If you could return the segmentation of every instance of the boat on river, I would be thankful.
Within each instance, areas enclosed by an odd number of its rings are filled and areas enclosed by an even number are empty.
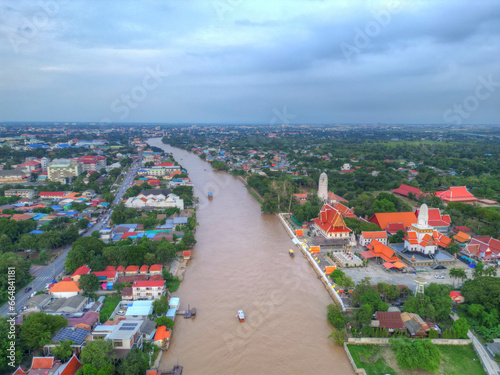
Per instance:
[[[208,194],[208,198],[209,200],[213,200],[213,193],[209,192]]]
[[[294,255],[295,255],[293,250],[291,248],[289,251],[289,255],[292,257],[294,257]]]
[[[245,317],[243,311],[244,310],[238,310],[238,312],[237,316],[240,322],[243,323],[245,321]]]

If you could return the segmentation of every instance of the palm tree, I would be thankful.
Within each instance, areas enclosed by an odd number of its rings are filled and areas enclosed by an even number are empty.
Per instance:
[[[465,270],[460,268],[458,268],[456,272],[457,272],[456,277],[461,279],[463,284],[463,282],[466,278],[467,280],[467,274]]]
[[[449,276],[454,279],[453,284],[454,287],[455,285],[455,279],[459,278],[461,275],[460,276],[460,271],[464,271],[463,270],[456,268],[451,268],[449,271]]]
[[[484,275],[487,276],[495,277],[497,274],[497,270],[493,267],[488,267],[484,269],[483,272]]]

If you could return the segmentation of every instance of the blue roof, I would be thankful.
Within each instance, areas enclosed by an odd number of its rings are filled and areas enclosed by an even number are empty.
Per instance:
[[[61,209],[62,207],[59,205],[52,205],[54,206],[50,206],[53,210],[57,210],[56,211]]]
[[[177,309],[169,309],[166,314],[167,317],[175,317]]]
[[[115,234],[113,237],[113,241],[117,241],[121,240],[122,236],[122,234]]]
[[[174,224],[187,224],[188,220],[188,218],[186,217],[177,217],[173,219]]]
[[[40,234],[44,233],[44,231],[36,230],[34,230],[28,233],[33,234]]]
[[[61,211],[58,213],[62,214],[69,215],[74,215],[78,214],[78,211]]]
[[[66,327],[62,329],[52,338],[53,341],[60,342],[65,340],[69,340],[73,341],[76,345],[78,345],[82,344],[84,340],[87,336],[89,333],[88,331],[82,328],[77,328],[74,330],[69,327]]]
[[[48,216],[47,214],[39,213],[37,214],[32,218],[36,221],[46,216]]]

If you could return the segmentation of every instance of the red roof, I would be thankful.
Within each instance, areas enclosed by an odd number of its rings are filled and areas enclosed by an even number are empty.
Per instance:
[[[40,192],[39,195],[40,197],[44,196],[45,197],[62,197],[67,194],[64,193],[66,192]]]
[[[165,283],[165,281],[163,280],[151,281],[147,280],[145,281],[139,281],[135,282],[132,286],[133,288],[146,287],[163,287]]]
[[[139,271],[142,272],[147,272],[149,268],[149,266],[147,265],[143,265],[141,266]]]
[[[387,262],[391,262],[400,261],[400,259],[396,256],[394,251],[392,249],[378,241],[379,240],[375,239],[366,247],[371,250],[370,251],[375,257],[379,257],[386,261]]]
[[[163,265],[159,264],[154,264],[150,266],[149,271],[149,272],[158,271],[162,271]]]
[[[159,166],[174,166],[174,162],[165,162],[158,165]]]
[[[441,215],[440,210],[437,208],[429,208],[428,211],[428,224],[431,226],[449,226],[451,222],[451,219],[449,215]],[[419,208],[415,212],[418,218],[419,210]]]
[[[78,162],[80,162],[86,164],[91,164],[95,163],[99,160],[103,160],[107,159],[103,156],[99,156],[87,155],[78,158]]]
[[[40,161],[32,160],[18,165],[19,166],[25,167],[26,166],[35,166],[41,164],[41,162]]]
[[[435,194],[443,200],[449,202],[473,202],[477,199],[467,190],[466,186],[461,186],[459,187],[451,187],[446,191],[436,192]]]
[[[399,188],[392,190],[394,194],[395,193],[403,196],[408,197],[409,193],[411,193],[417,198],[418,198],[423,195],[427,195],[424,193],[419,189],[405,184],[401,184]]]
[[[91,273],[95,275],[98,277],[115,278],[117,273],[115,269],[115,271],[111,271],[111,270],[109,271],[99,271],[93,272]]]
[[[344,205],[338,202],[334,203],[331,205],[341,213],[343,217],[352,218],[357,218],[352,209],[347,207]]]
[[[418,221],[417,217],[414,212],[393,212],[389,213],[377,213],[373,214],[369,221],[378,225],[381,229],[386,230],[389,224],[402,224],[403,230],[404,230],[413,224],[416,224]]]
[[[319,214],[319,218],[316,218],[312,221],[326,233],[345,232],[351,232],[351,230],[346,226],[341,213],[336,209],[328,204],[324,204]]]
[[[121,266],[121,265],[117,267],[116,270],[118,272],[123,272],[125,270],[124,266]]]
[[[91,270],[87,265],[84,265],[80,267],[72,274],[73,278],[75,276],[87,274],[89,274]]]
[[[55,357],[51,356],[53,357],[33,357],[32,362],[31,369],[51,369],[53,366],[55,362]]]
[[[64,368],[60,375],[75,375],[78,370],[82,367],[82,364],[76,356],[74,353],[73,355],[67,363],[66,363]]]
[[[189,251],[183,251],[183,257],[189,257],[191,256],[191,252]]]
[[[170,338],[170,331],[169,329],[168,331],[166,326],[159,326],[156,331],[154,338],[154,341],[161,341],[165,339]]]
[[[388,312],[376,311],[376,317],[379,322],[379,327],[390,329],[406,330],[404,324],[401,318],[401,313],[397,312]]]
[[[139,270],[139,266],[135,265],[129,265],[129,266],[125,268],[125,272],[130,272],[137,271]]]
[[[365,231],[360,233],[362,235],[364,239],[387,239],[387,232],[385,231],[375,231],[369,232]]]
[[[116,271],[116,267],[114,266],[107,266],[105,269],[105,271]]]

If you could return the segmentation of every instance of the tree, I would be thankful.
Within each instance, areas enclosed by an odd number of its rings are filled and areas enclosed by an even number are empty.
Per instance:
[[[169,308],[168,297],[163,295],[162,295],[153,302],[153,310],[155,314],[159,316],[163,315],[167,312]]]
[[[484,274],[484,265],[480,260],[476,265],[476,267],[473,272],[473,276],[474,278],[483,276]]]
[[[0,353],[3,353],[0,357],[0,371],[7,373],[11,373],[13,369],[8,363],[14,362],[17,366],[21,361],[23,356],[23,351],[20,344],[18,336],[15,332],[10,332],[10,325],[7,319],[8,318],[0,317]],[[9,351],[13,345],[14,349],[15,360],[8,359]]]
[[[485,308],[482,305],[478,304],[471,304],[468,309],[468,313],[475,318],[480,318]]]
[[[161,326],[165,326],[170,329],[172,329],[174,326],[174,322],[172,319],[168,318],[165,316],[159,316],[155,321],[157,325],[157,327]]]
[[[440,366],[441,357],[441,353],[436,345],[432,344],[430,340],[417,340],[413,341],[407,338],[401,339],[391,339],[390,342],[398,364],[403,369],[408,369],[415,370],[419,369],[431,372],[437,372]]]
[[[463,339],[467,339],[467,334],[469,330],[469,326],[466,319],[464,318],[459,318],[453,322],[453,326],[452,327],[455,338]]]
[[[50,257],[47,253],[46,250],[42,250],[39,255],[39,261],[44,264],[50,259]]]
[[[373,317],[373,313],[374,311],[370,305],[364,304],[360,306],[360,308],[355,311],[355,318],[359,326],[360,325],[370,323]]]
[[[333,325],[335,329],[340,330],[344,329],[345,325],[345,317],[342,313],[341,309],[337,306],[333,304],[331,304],[327,306],[327,318],[329,322]]]
[[[452,268],[450,269],[449,270],[449,276],[454,279],[459,278],[461,275],[460,270],[462,269],[456,268]]]
[[[434,329],[430,329],[428,336],[429,339],[439,338],[439,333],[438,331]]]
[[[112,203],[115,199],[115,195],[114,195],[111,193],[106,193],[108,194],[104,194],[103,197],[107,203]]]
[[[68,325],[68,321],[64,317],[56,315],[49,315],[41,312],[39,313],[35,313],[24,316],[19,336],[24,347],[29,350],[34,350],[44,345],[47,341],[50,342],[50,337],[64,327]]]
[[[118,373],[121,375],[134,375],[145,374],[147,369],[149,368],[149,362],[147,358],[147,354],[143,352],[138,348],[133,348],[135,349],[130,350],[126,357],[122,362],[118,368]]]
[[[343,346],[345,341],[347,337],[347,334],[345,329],[334,329],[329,337],[333,338],[334,339],[334,343],[339,346]]]
[[[86,229],[88,227],[89,221],[89,220],[85,218],[80,220],[79,221],[77,225],[79,229]]]
[[[182,241],[185,245],[188,248],[192,247],[196,242],[194,235],[190,232],[185,232],[182,238]]]
[[[115,356],[113,350],[113,342],[101,339],[96,339],[96,340],[88,342],[82,350],[80,359],[83,365],[91,365],[97,370],[109,368],[109,366],[113,366],[113,372],[114,370],[114,364]]]
[[[84,290],[86,294],[92,293],[98,290],[100,285],[100,282],[98,278],[95,274],[92,273],[90,274],[81,275],[81,276],[79,280],[79,287]]]
[[[500,310],[500,278],[485,276],[481,276],[465,282],[461,290],[462,294],[467,301],[472,304],[479,304],[485,307],[486,311]]]
[[[458,253],[460,249],[458,245],[459,244],[454,243],[450,243],[446,248],[451,254],[456,254]]]
[[[91,235],[92,238],[96,238],[98,239],[100,238],[100,234],[99,231],[96,230],[92,232]]]
[[[68,361],[72,355],[73,354],[73,350],[71,346],[74,343],[70,340],[66,340],[59,342],[52,350],[53,355],[58,359],[62,361],[63,363]]]

